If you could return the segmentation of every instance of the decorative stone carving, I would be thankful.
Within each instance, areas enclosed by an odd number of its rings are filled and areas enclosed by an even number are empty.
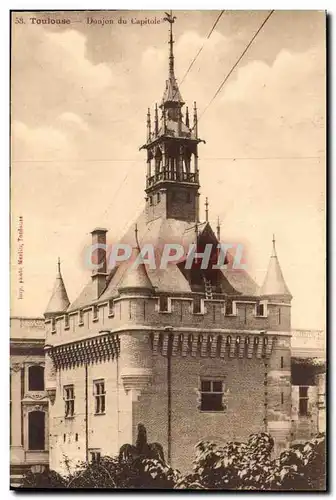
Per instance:
[[[49,398],[51,404],[53,405],[55,401],[56,395],[56,388],[50,388],[46,390],[48,398]]]
[[[18,372],[23,368],[23,364],[21,363],[14,363],[10,366],[10,370],[14,372]]]
[[[121,377],[126,393],[130,394],[132,402],[138,401],[141,394],[146,387],[151,384],[152,378],[152,370],[148,368],[129,368],[121,373]]]

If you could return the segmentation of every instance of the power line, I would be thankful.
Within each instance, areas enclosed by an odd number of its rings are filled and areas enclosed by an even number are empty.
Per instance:
[[[181,80],[180,85],[182,85],[185,79],[195,62],[202,51],[206,43],[206,42],[211,36],[221,17],[225,11],[226,10],[222,10],[217,18],[208,35],[206,39],[197,53],[191,62],[182,79]]]
[[[279,161],[284,160],[290,160],[295,161],[315,159],[321,159],[325,157],[325,153],[320,155],[312,156],[290,156],[268,157],[269,156],[261,157],[238,157],[240,156],[232,157],[201,157],[202,161],[242,161],[265,160],[275,160]],[[98,163],[129,162],[134,163],[142,161],[139,157],[139,159],[105,158],[107,159],[80,159],[72,160],[74,159],[51,160],[44,159],[38,160],[12,160],[12,163]]]
[[[272,9],[260,26],[257,31],[253,36],[244,50],[238,59],[224,79],[207,105],[202,112],[200,116],[198,122],[204,114],[215,99],[222,89],[224,85],[227,81],[246,53],[254,41],[265,25],[271,16],[274,12]]]

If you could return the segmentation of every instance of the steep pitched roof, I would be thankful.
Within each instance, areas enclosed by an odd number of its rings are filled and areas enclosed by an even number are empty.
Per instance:
[[[58,262],[57,273],[56,278],[52,294],[44,314],[45,316],[64,313],[69,307],[70,303],[61,273],[60,265],[60,261],[58,258]]]
[[[291,294],[284,279],[277,255],[275,245],[275,240],[273,236],[273,249],[268,268],[266,276],[263,284],[260,290],[260,295],[271,296],[277,295],[280,296],[287,296],[291,297]]]

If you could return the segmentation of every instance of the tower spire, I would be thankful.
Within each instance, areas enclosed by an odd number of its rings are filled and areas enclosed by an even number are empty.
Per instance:
[[[164,20],[169,23],[169,67],[168,78],[166,81],[166,86],[161,106],[169,108],[178,106],[182,107],[184,103],[177,84],[174,71],[174,59],[173,46],[174,42],[173,35],[173,23],[175,22],[176,16],[173,16],[172,11],[168,12],[165,12]]]
[[[60,259],[58,256],[57,263],[57,269],[56,278],[52,294],[46,309],[44,313],[45,317],[50,317],[64,314],[64,313],[69,307],[70,303],[61,273]]]
[[[173,24],[176,18],[176,17],[172,15],[172,11],[171,9],[169,13],[165,12],[166,16],[165,18],[164,16],[164,20],[168,21],[169,25],[169,74],[169,78],[174,78],[174,61],[173,46],[174,42],[173,35]]]
[[[208,222],[209,208],[208,196],[207,198],[206,196],[205,205],[205,212],[206,222]]]
[[[273,233],[272,244],[272,252],[266,276],[263,284],[260,291],[260,295],[267,296],[281,296],[290,298],[292,297],[284,278],[277,255],[276,251],[275,242],[275,236]]]

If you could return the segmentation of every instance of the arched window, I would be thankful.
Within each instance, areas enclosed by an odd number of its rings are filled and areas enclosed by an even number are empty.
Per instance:
[[[34,365],[29,367],[28,374],[28,387],[29,391],[43,391],[44,389],[44,367],[38,365]]]
[[[43,451],[45,448],[45,413],[42,411],[33,411],[28,413],[28,446],[29,450],[36,450]]]

